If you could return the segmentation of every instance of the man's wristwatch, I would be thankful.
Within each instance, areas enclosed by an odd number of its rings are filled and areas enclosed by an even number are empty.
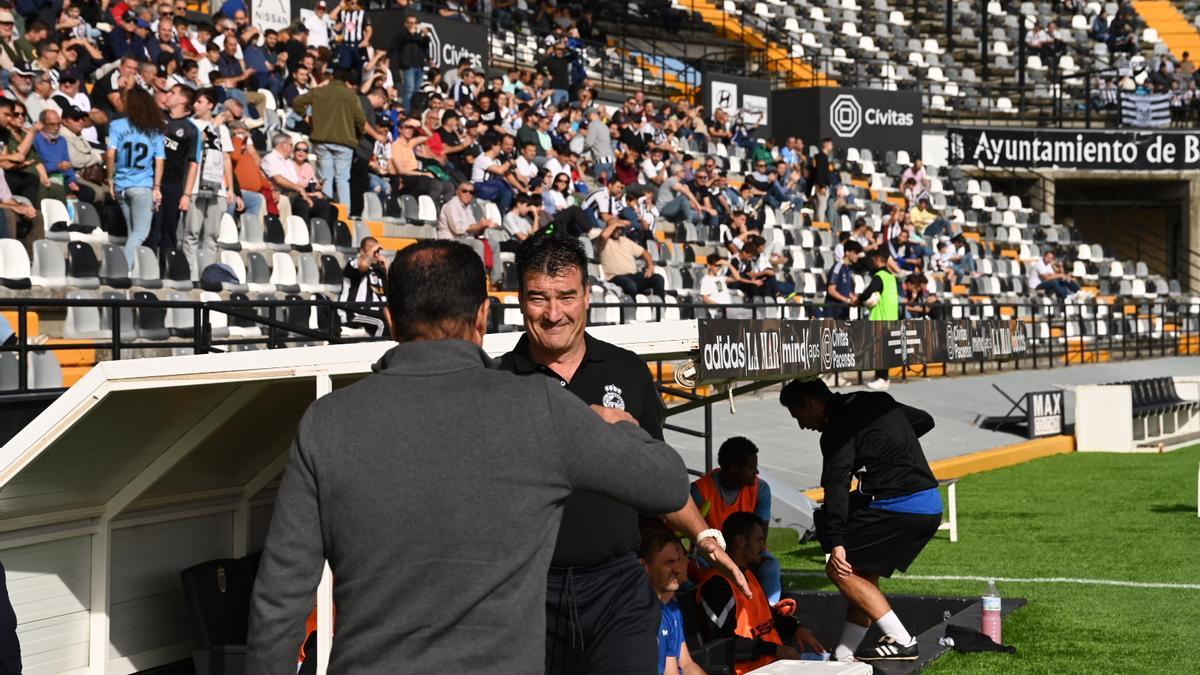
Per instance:
[[[701,531],[696,537],[697,545],[702,539],[713,538],[716,542],[722,551],[726,550],[726,543],[720,530],[711,528]]]

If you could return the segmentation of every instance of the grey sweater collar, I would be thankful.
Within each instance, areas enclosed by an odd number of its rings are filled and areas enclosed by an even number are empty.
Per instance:
[[[446,339],[400,343],[387,351],[373,367],[374,372],[386,374],[405,375],[425,375],[442,374],[477,368],[494,368],[493,360],[478,346],[462,339]]]

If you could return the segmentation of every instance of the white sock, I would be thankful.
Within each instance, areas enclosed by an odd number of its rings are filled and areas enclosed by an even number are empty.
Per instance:
[[[910,645],[913,639],[893,610],[881,617],[876,622],[884,633],[893,638],[899,645]]]
[[[855,652],[870,628],[867,626],[861,626],[847,620],[844,625],[840,641],[834,651],[834,658],[837,660],[851,660]]]

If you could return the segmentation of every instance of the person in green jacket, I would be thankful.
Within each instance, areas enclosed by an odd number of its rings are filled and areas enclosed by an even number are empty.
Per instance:
[[[318,176],[323,182],[323,190],[329,200],[334,202],[334,187],[336,183],[337,201],[350,205],[350,174],[355,148],[366,124],[366,116],[358,97],[350,85],[353,75],[349,70],[337,69],[328,84],[315,88],[293,100],[293,110],[303,118],[310,120],[311,138],[316,150]]]
[[[869,308],[870,312],[869,316],[871,321],[897,321],[900,317],[898,281],[896,277],[888,268],[889,253],[886,248],[881,247],[872,251],[868,259],[872,270],[871,280],[859,296],[859,302]],[[876,370],[876,379],[866,384],[870,389],[885,390],[889,387],[888,369]]]

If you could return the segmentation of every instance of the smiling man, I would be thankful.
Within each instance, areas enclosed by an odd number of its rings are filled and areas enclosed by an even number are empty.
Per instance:
[[[656,637],[661,615],[659,600],[651,590],[636,553],[640,541],[638,513],[634,509],[598,494],[576,493],[567,499],[548,578],[546,673],[582,673],[639,674],[653,672],[657,658]],[[636,354],[585,334],[590,295],[587,285],[587,262],[581,242],[574,238],[552,235],[528,237],[515,255],[525,333],[512,352],[501,358],[501,367],[520,375],[550,377],[586,403],[625,410],[654,438],[661,439],[665,411],[647,367]],[[681,510],[666,517],[670,528],[686,532],[713,567],[728,575],[748,594],[745,577],[725,553],[721,533],[707,525],[691,501]]]
[[[934,427],[934,420],[927,412],[900,403],[884,392],[857,392],[844,395],[832,393],[821,379],[792,381],[782,388],[780,401],[801,429],[821,431],[820,446],[823,462],[821,482],[826,502],[813,514],[819,541],[829,557],[825,573],[848,601],[846,622],[833,658],[840,660],[915,660],[918,656],[917,640],[910,635],[879,588],[879,577],[890,577],[895,570],[905,571],[941,526],[942,503],[937,484],[918,439]],[[872,622],[878,624],[883,634],[878,643],[857,649]],[[858,479],[858,489],[850,492],[851,478]]]

